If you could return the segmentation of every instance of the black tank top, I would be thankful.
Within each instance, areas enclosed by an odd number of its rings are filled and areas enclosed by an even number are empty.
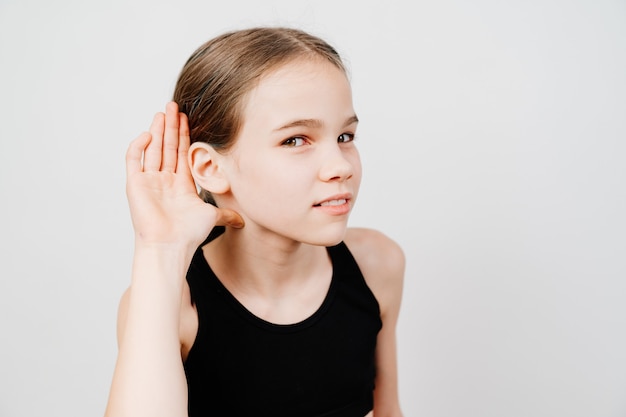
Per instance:
[[[235,299],[212,272],[200,249],[195,253],[187,275],[192,299],[197,308],[199,323],[198,333],[184,366],[188,385],[189,417],[323,417],[363,417],[372,409],[375,372],[375,357],[376,337],[382,326],[378,302],[368,287],[358,266],[345,244],[327,248],[333,267],[333,275],[328,292],[321,306],[313,315],[296,324],[280,325],[269,323],[254,315]]]

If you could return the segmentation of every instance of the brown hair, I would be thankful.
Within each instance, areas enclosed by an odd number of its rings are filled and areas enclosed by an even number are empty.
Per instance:
[[[190,130],[191,142],[203,141],[221,151],[226,151],[232,146],[242,124],[243,100],[249,91],[257,85],[261,77],[280,66],[299,58],[323,58],[344,72],[346,69],[337,51],[322,39],[297,29],[276,27],[259,27],[225,33],[205,43],[194,52],[184,66],[180,74],[175,88],[173,100],[178,103],[180,110],[188,116]],[[201,196],[205,201],[215,204],[209,193],[202,189]]]

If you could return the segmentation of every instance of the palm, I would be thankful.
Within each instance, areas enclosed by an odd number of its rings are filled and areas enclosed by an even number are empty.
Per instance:
[[[188,243],[192,245],[201,243],[219,220],[226,224],[232,221],[237,216],[219,209],[202,201],[198,195],[187,162],[187,154],[189,147],[189,132],[185,115],[179,114],[175,103],[169,103],[165,116],[161,113],[156,115],[149,132],[142,134],[130,145],[127,155],[127,192],[133,223],[137,237],[145,242],[156,243]]]

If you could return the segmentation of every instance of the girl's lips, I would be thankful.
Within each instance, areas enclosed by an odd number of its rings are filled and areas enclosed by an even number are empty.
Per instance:
[[[320,207],[321,206],[325,207],[332,206],[339,206],[347,203],[352,199],[352,195],[348,193],[343,194],[339,194],[331,196],[313,205],[316,207]]]
[[[315,208],[322,211],[327,214],[332,215],[343,215],[349,213],[351,209],[350,203],[350,199],[346,197],[336,198],[334,197],[324,201],[313,206]]]
[[[337,206],[345,204],[348,201],[345,199],[333,199],[335,200],[331,200],[320,203],[319,206],[324,206],[322,207],[331,206]]]

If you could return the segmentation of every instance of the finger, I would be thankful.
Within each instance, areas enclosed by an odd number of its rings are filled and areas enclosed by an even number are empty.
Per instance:
[[[176,168],[176,173],[191,175],[188,164],[188,153],[190,146],[190,135],[187,115],[181,112],[179,115],[179,133],[178,154],[178,158]]]
[[[127,151],[126,156],[126,164],[127,176],[129,176],[142,171],[142,159],[144,151],[150,142],[151,140],[151,136],[149,132],[144,132],[139,136],[131,142]]]
[[[238,213],[234,211],[229,209],[217,208],[217,213],[216,226],[227,226],[235,228],[243,228],[245,224],[243,219]]]
[[[161,165],[165,116],[163,113],[157,113],[154,117],[152,124],[149,131],[152,136],[152,139],[148,145],[144,153],[144,171],[158,171]]]
[[[174,172],[177,164],[177,155],[179,144],[179,119],[178,106],[175,102],[171,102],[166,105],[164,138],[162,154],[161,169],[165,171]]]

